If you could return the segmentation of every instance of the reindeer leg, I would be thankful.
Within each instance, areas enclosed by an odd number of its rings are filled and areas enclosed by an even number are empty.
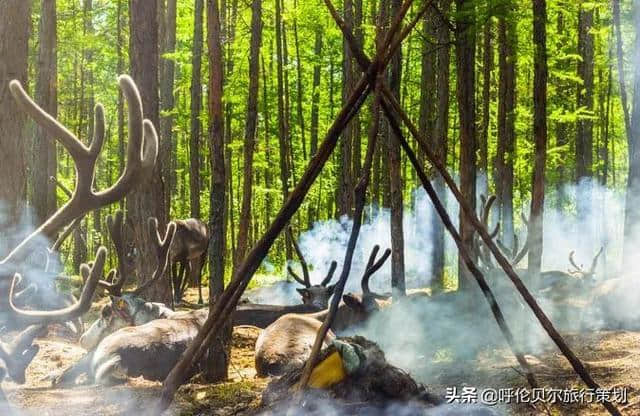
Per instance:
[[[189,284],[192,278],[191,276],[192,272],[191,262],[189,260],[185,260],[184,263],[184,275],[181,287],[180,294],[180,299],[182,299],[186,290],[190,285]]]
[[[185,275],[186,261],[181,261],[180,264],[179,274],[177,280],[177,284],[175,288],[175,300],[176,304],[180,303],[182,296],[184,292],[184,287],[188,282]]]
[[[203,303],[202,288],[202,271],[204,267],[204,264],[206,260],[206,251],[205,254],[200,258],[199,259],[198,271],[196,276],[198,280],[199,301],[198,302],[201,306],[204,302]]]
[[[75,384],[76,379],[81,375],[89,372],[90,363],[93,356],[93,352],[87,354],[74,364],[66,369],[59,375],[52,380],[52,385],[58,387],[62,387],[71,385]]]

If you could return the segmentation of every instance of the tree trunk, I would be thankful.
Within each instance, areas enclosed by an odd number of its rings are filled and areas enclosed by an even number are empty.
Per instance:
[[[340,143],[340,147],[341,163],[338,167],[338,172],[340,182],[337,189],[338,193],[338,216],[346,215],[350,217],[353,207],[353,196],[354,182],[352,174],[352,162],[353,140],[354,132],[353,127],[357,122],[357,117],[352,120],[344,131]],[[347,40],[343,40],[342,82],[342,103],[346,102],[353,88],[353,77],[354,73],[352,53],[346,41]],[[344,0],[343,4],[344,22],[352,28],[354,25],[354,13],[352,0]]]
[[[436,38],[439,46],[437,50],[436,103],[436,117],[434,126],[435,154],[440,162],[446,165],[447,158],[449,115],[450,73],[450,35],[449,28],[439,19],[436,29]],[[435,285],[444,287],[444,268],[445,264],[444,241],[444,227],[440,218],[434,217],[432,221],[431,237],[433,242],[431,268],[433,277],[441,281]],[[441,201],[446,205],[446,198],[445,185],[442,177],[438,174],[434,181],[434,187]],[[451,6],[451,0],[439,0],[439,7],[446,16]]]
[[[389,149],[390,200],[391,204],[391,218],[390,222],[392,255],[391,253],[391,265],[392,273],[391,277],[392,291],[394,297],[402,296],[406,295],[404,261],[403,211],[403,186],[401,166],[401,158],[399,140],[395,137],[395,132],[391,132],[392,137],[388,143]],[[389,87],[396,97],[400,101],[401,72],[402,64],[401,49],[399,48],[397,53],[392,57],[390,65],[390,80]],[[402,5],[402,0],[392,0],[391,5],[391,19],[393,20]]]
[[[475,207],[476,187],[476,154],[477,144],[475,122],[475,35],[474,28],[475,20],[474,3],[470,0],[456,0],[457,19],[456,24],[457,29],[456,36],[456,58],[457,80],[456,91],[460,124],[460,189],[465,200],[470,207]],[[469,251],[473,253],[473,227],[462,211],[460,217],[460,232],[463,243]],[[465,265],[461,258],[459,258],[459,289],[469,289],[473,284]]]
[[[164,181],[165,195],[165,205],[164,209],[168,216],[170,213],[171,199],[174,188],[172,168],[172,159],[174,155],[173,121],[173,113],[175,101],[173,91],[174,87],[175,65],[173,58],[162,58],[161,84],[160,88],[162,109],[164,114],[160,120],[160,136],[163,147],[160,153],[164,156],[162,163],[162,177]],[[166,7],[166,12],[164,15],[164,26],[163,53],[171,54],[175,51],[176,39],[176,6],[177,0],[167,0]],[[202,33],[202,23],[200,23],[200,32]],[[202,42],[202,34],[199,42]],[[202,10],[199,15],[202,17]]]
[[[28,79],[28,46],[30,22],[30,2],[19,0],[9,0],[0,2],[0,127],[0,149],[0,200],[5,206],[7,216],[0,219],[0,235],[2,251],[7,252],[12,248],[21,236],[15,235],[10,231],[17,222],[26,196],[26,165],[24,157],[25,144],[28,140],[26,125],[26,114],[18,108],[9,90],[9,80],[18,79],[26,88]]]
[[[501,226],[502,241],[508,247],[512,247],[514,242],[513,196],[514,178],[515,143],[516,76],[516,54],[514,49],[516,42],[515,26],[512,21],[513,15],[510,13],[500,18],[498,26],[499,30],[499,80],[498,103],[498,128],[495,177],[497,204],[500,212],[499,219]]]
[[[244,156],[243,195],[238,235],[238,240],[236,258],[239,261],[243,261],[248,244],[248,237],[251,215],[252,194],[253,180],[253,163],[258,111],[259,75],[259,61],[262,30],[262,17],[261,0],[252,0],[251,39],[249,63],[249,86],[247,104],[247,117],[245,127]],[[233,270],[239,265],[235,264]]]
[[[319,113],[320,90],[321,72],[322,67],[321,63],[323,42],[323,34],[324,28],[318,24],[315,31],[314,54],[316,61],[313,68],[312,101],[311,109],[310,144],[310,156],[313,157],[317,151],[318,141]]]
[[[629,149],[628,153],[629,161],[624,230],[625,235],[623,252],[624,266],[631,266],[636,261],[634,237],[637,235],[638,225],[640,222],[640,214],[637,208],[637,196],[640,190],[640,145],[638,141],[640,140],[640,65],[634,65],[634,77],[632,109],[630,124],[631,135],[628,140],[629,142]],[[638,62],[640,58],[640,0],[634,0],[634,23],[635,29],[634,54],[634,62]]]
[[[422,61],[419,115],[419,119],[418,126],[422,137],[429,138],[429,146],[436,149],[438,145],[438,138],[435,133],[436,115],[436,81],[437,55],[435,46],[437,43],[435,32],[439,24],[437,15],[434,9],[430,9],[426,14],[423,23]],[[433,256],[437,250],[435,247],[437,236],[434,235],[434,227],[441,227],[441,221],[430,203],[431,215],[431,232],[434,244],[432,252],[432,262],[436,261]],[[442,289],[442,279],[443,269],[434,270],[432,263],[431,283],[432,289],[437,291]],[[419,151],[419,159],[425,165],[426,156],[423,151]],[[431,169],[428,173],[432,179],[439,175]]]
[[[492,21],[490,18],[485,24],[483,34],[483,69],[482,102],[482,114],[481,131],[479,147],[480,165],[480,176],[481,174],[479,189],[480,194],[488,195],[489,190],[488,183],[488,150],[490,123],[491,85],[491,76],[493,64],[492,25]]]
[[[579,5],[578,28],[578,52],[582,59],[578,61],[578,75],[584,83],[578,86],[577,95],[577,108],[586,114],[578,117],[576,129],[576,180],[578,184],[585,179],[591,179],[593,174],[593,122],[591,118],[593,114],[594,77],[594,38],[591,32],[593,25],[593,10],[591,5],[586,5],[581,1]],[[578,218],[584,218],[591,208],[591,190],[585,190],[577,200],[577,208]],[[591,234],[589,228],[587,236]]]
[[[279,155],[280,157],[280,177],[282,189],[283,203],[287,200],[289,193],[289,176],[291,167],[289,161],[290,153],[288,147],[290,143],[288,119],[284,100],[285,90],[285,83],[283,71],[284,54],[283,50],[282,19],[281,0],[275,0],[275,23],[276,45],[277,75],[277,102],[278,124]],[[291,247],[288,236],[285,234],[285,247],[287,260],[292,257]]]
[[[224,260],[225,248],[225,214],[226,204],[225,187],[226,179],[224,149],[223,105],[222,101],[223,69],[220,18],[217,0],[207,0],[207,33],[209,66],[208,99],[208,108],[210,121],[209,130],[209,137],[211,172],[210,212],[210,229],[211,237],[209,248],[210,279],[209,284],[209,300],[210,310],[213,310],[213,306],[224,289],[225,264]],[[218,381],[226,379],[230,354],[230,330],[224,330],[218,341],[210,350],[205,371],[205,376],[208,381]]]
[[[533,0],[533,32],[534,54],[534,79],[533,90],[534,112],[534,122],[535,156],[529,229],[529,245],[528,262],[529,274],[536,279],[541,270],[543,247],[543,227],[544,195],[547,136],[546,110],[547,104],[547,80],[548,74],[546,40],[546,0]]]
[[[53,117],[57,117],[57,55],[56,4],[55,0],[42,0],[39,33],[38,72],[36,83],[36,101],[45,111]],[[56,192],[56,184],[48,178],[56,176],[57,165],[56,144],[56,138],[50,136],[43,128],[37,127],[34,139],[33,160],[31,168],[32,184],[32,203],[37,225],[43,222],[57,209]]]
[[[124,136],[125,132],[124,119],[124,97],[122,92],[118,87],[117,117],[118,131],[118,149],[119,171],[122,172],[124,168],[125,150]],[[122,21],[123,17],[122,4],[122,0],[117,0],[116,33],[117,65],[117,70],[118,74],[123,74],[125,65],[124,62],[124,47]],[[124,200],[120,200],[120,209],[124,209]]]
[[[303,98],[302,64],[300,56],[300,45],[298,33],[297,13],[294,13],[293,18],[294,42],[296,57],[296,86],[297,92],[296,96],[297,100],[297,116],[298,118],[297,123],[300,129],[301,141],[303,154],[303,158],[306,162],[308,156],[307,152],[306,135],[302,104]],[[294,9],[298,10],[298,4],[297,0],[294,0]]]
[[[150,119],[154,126],[159,126],[158,65],[158,36],[157,1],[130,0],[130,44],[129,53],[132,76],[140,91],[145,119]],[[127,215],[134,244],[137,249],[136,266],[139,282],[143,283],[151,277],[156,264],[155,250],[148,237],[147,224],[148,217],[156,217],[163,229],[168,215],[165,210],[164,186],[161,178],[163,154],[159,154],[154,171],[147,180],[143,181],[127,196]],[[160,279],[145,291],[143,297],[149,301],[170,302],[171,291],[166,279]],[[159,150],[165,149],[162,141]]]
[[[193,46],[191,84],[190,91],[191,95],[190,112],[190,138],[189,143],[190,161],[190,188],[191,210],[191,217],[196,218],[201,218],[200,199],[200,140],[201,128],[200,115],[202,103],[201,66],[203,42],[203,24],[204,0],[195,0]]]

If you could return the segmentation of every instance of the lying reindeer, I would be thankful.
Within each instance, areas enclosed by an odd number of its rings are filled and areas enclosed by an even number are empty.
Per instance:
[[[119,261],[117,270],[110,270],[111,282],[102,281],[98,283],[110,293],[111,301],[102,307],[100,316],[80,338],[80,345],[87,350],[91,350],[105,337],[123,327],[142,325],[155,319],[171,317],[176,313],[161,303],[147,302],[138,296],[144,289],[163,276],[169,263],[169,252],[172,245],[176,230],[176,225],[172,222],[168,225],[164,237],[160,237],[157,219],[151,217],[148,222],[149,236],[156,250],[157,265],[151,277],[147,282],[130,292],[123,293],[122,288],[126,280],[126,275],[121,274],[123,269],[122,260],[118,254]],[[117,230],[122,230],[122,211],[117,211],[114,217],[108,217],[108,223],[112,239],[117,253],[122,253],[122,232]]]
[[[201,309],[187,312],[176,313],[169,318],[153,320],[143,325],[124,327],[112,333],[101,340],[97,346],[61,375],[54,380],[54,385],[62,385],[73,384],[80,375],[87,373],[88,382],[98,384],[109,385],[124,382],[127,377],[135,377],[142,376],[146,379],[153,380],[163,380],[195,337],[207,318],[209,310]]]
[[[308,314],[288,314],[281,317],[263,331],[257,339],[255,349],[255,366],[258,376],[280,375],[292,368],[303,364],[307,359],[313,346],[317,332],[328,314],[328,309],[316,313]],[[381,308],[381,298],[386,298],[369,291],[369,279],[384,263],[390,255],[390,250],[386,250],[380,259],[375,261],[380,246],[375,246],[371,254],[366,268],[361,280],[362,296],[347,294],[343,295],[343,300],[338,309],[331,330],[340,331],[363,322]],[[324,340],[324,347],[336,337],[330,330]]]

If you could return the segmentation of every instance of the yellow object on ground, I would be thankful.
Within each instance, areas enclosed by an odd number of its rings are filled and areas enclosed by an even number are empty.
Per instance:
[[[328,356],[328,357],[317,365],[312,371],[309,381],[309,386],[315,388],[327,388],[343,380],[347,375],[344,369],[342,359],[339,353],[336,351]]]

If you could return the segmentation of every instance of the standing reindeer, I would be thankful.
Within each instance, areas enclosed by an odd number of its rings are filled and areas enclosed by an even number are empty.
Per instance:
[[[119,83],[128,104],[129,114],[129,131],[130,138],[127,149],[127,160],[121,175],[114,185],[104,191],[97,191],[94,186],[95,168],[105,137],[105,123],[103,107],[98,104],[95,109],[94,138],[87,147],[58,121],[43,110],[27,95],[18,81],[11,81],[9,88],[19,107],[30,115],[32,119],[52,137],[59,141],[71,155],[76,169],[76,186],[69,200],[50,217],[36,230],[15,247],[0,263],[0,285],[10,282],[8,315],[26,326],[36,325],[22,332],[14,342],[8,345],[0,344],[0,360],[3,364],[0,373],[9,375],[18,381],[24,381],[24,371],[37,352],[37,346],[31,345],[40,326],[71,321],[86,313],[90,307],[95,290],[102,275],[106,257],[106,248],[99,248],[92,266],[83,265],[80,271],[85,283],[78,301],[64,308],[53,310],[28,310],[19,308],[14,301],[16,286],[27,259],[39,246],[38,242],[45,238],[52,240],[62,229],[92,211],[121,200],[153,171],[158,153],[158,138],[151,122],[143,119],[140,95],[132,79],[124,75],[119,77]]]
[[[255,366],[258,376],[279,375],[296,366],[302,365],[308,358],[314,343],[317,332],[328,314],[328,309],[319,312],[308,314],[288,314],[281,317],[262,331],[256,342],[255,351]],[[340,331],[363,322],[382,307],[381,301],[384,297],[372,292],[369,287],[369,278],[382,266],[392,252],[388,250],[376,261],[379,246],[374,246],[361,281],[362,295],[344,294],[343,299],[344,303],[339,305],[331,330]],[[324,340],[325,346],[335,338],[334,333],[330,330]]]
[[[199,220],[194,218],[182,220],[175,220],[176,230],[173,243],[170,252],[170,257],[169,261],[172,266],[173,301],[176,305],[181,302],[188,284],[195,279],[198,287],[198,304],[203,304],[202,287],[202,270],[205,265],[209,242],[209,232],[206,224]]]

